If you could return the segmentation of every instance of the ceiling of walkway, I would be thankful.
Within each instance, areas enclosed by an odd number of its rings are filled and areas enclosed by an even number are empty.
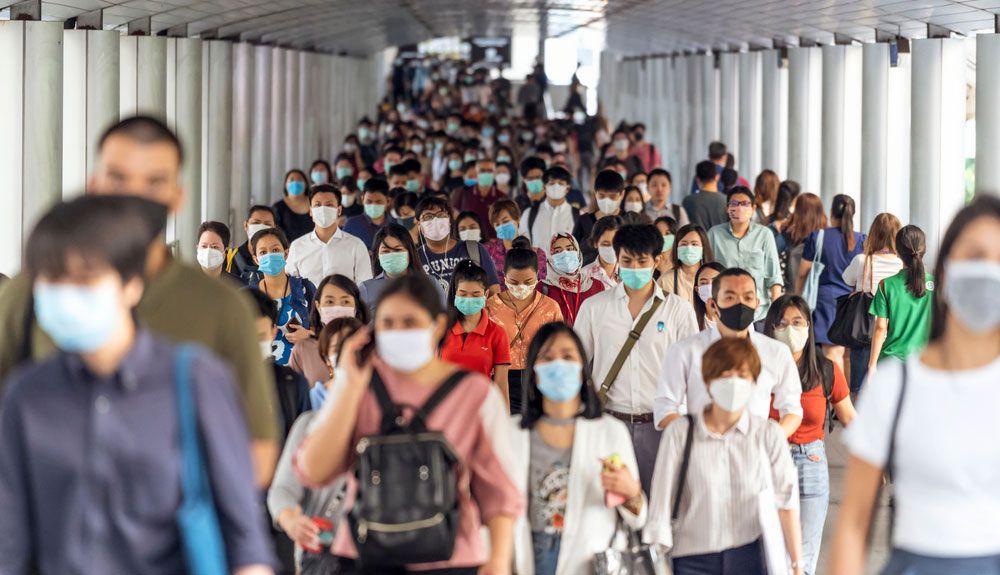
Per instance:
[[[965,35],[993,28],[995,16],[1000,12],[1000,0],[62,0],[42,2],[44,20],[64,20],[103,8],[105,28],[114,28],[149,16],[154,34],[186,25],[187,36],[201,35],[356,54],[372,52],[387,46],[410,44],[435,37],[509,33],[519,29],[534,30],[543,19],[549,36],[561,35],[581,26],[605,27],[610,48],[627,54],[729,47],[744,44],[769,46],[773,38],[805,38],[829,44],[835,32],[862,41],[874,40],[875,28],[913,38],[925,36],[928,23]],[[0,0],[0,11],[13,2]]]

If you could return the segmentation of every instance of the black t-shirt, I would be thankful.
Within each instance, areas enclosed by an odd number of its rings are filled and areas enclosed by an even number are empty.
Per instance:
[[[590,238],[593,228],[597,221],[596,214],[592,213],[586,213],[580,215],[574,227],[573,232],[574,236],[580,244],[582,260],[584,265],[591,263],[597,258],[598,252],[596,248],[590,244]]]
[[[707,230],[717,224],[728,222],[727,205],[726,196],[719,192],[706,192],[702,191],[688,196],[683,201],[683,207],[687,213],[690,223],[700,225]]]
[[[290,243],[291,242],[313,231],[315,226],[310,213],[302,214],[295,213],[282,199],[272,205],[277,217],[277,225],[286,235]]]

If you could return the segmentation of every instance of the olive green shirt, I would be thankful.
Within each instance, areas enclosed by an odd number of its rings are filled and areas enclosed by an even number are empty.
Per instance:
[[[249,432],[255,440],[280,440],[273,376],[261,356],[254,323],[255,315],[248,296],[221,280],[209,277],[199,269],[172,260],[149,282],[136,310],[137,319],[153,333],[176,342],[194,342],[204,346],[229,365],[240,388]],[[24,334],[32,286],[30,278],[25,274],[21,274],[0,285],[0,391],[7,376],[21,360],[26,348]],[[54,343],[35,322],[30,338],[32,360],[44,359],[56,351]]]

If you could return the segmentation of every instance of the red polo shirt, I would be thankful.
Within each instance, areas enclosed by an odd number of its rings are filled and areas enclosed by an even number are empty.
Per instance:
[[[480,321],[472,332],[465,333],[460,322],[455,324],[446,337],[442,350],[442,359],[454,363],[472,371],[482,373],[488,377],[492,377],[494,365],[510,365],[510,348],[508,336],[504,330],[490,319],[484,307]]]

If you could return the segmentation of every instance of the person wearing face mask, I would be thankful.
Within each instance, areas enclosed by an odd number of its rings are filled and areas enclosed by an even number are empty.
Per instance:
[[[262,230],[276,227],[276,218],[273,210],[270,206],[262,205],[255,205],[248,208],[247,217],[242,227],[248,240],[237,247],[232,261],[234,270],[239,276],[244,285],[257,275],[257,267],[250,251],[250,241],[255,234]]]
[[[672,249],[668,252],[671,262],[670,269],[660,277],[659,284],[665,292],[679,295],[693,305],[695,297],[696,275],[698,271],[705,263],[714,261],[714,255],[705,230],[696,224],[688,224],[680,228],[677,233],[669,236],[675,240],[672,245]]]
[[[427,274],[433,277],[446,289],[451,279],[451,275],[457,264],[463,260],[470,260],[484,268],[487,272],[491,293],[499,292],[498,280],[492,261],[481,243],[470,241],[457,241],[452,236],[451,212],[446,201],[433,197],[424,197],[417,206],[416,215],[420,228],[421,242],[419,248],[420,260]]]
[[[352,156],[345,153],[342,153],[337,155],[334,161],[334,169],[332,173],[332,181],[339,182],[346,178],[354,178],[359,171],[354,165]]]
[[[289,239],[293,241],[307,234],[313,229],[314,225],[310,212],[311,208],[308,193],[309,187],[307,175],[299,169],[291,169],[285,176],[284,198],[272,205],[276,218],[277,227],[281,229]]]
[[[520,234],[530,239],[534,247],[547,250],[552,236],[561,233],[572,233],[576,222],[579,217],[579,211],[567,202],[566,197],[571,185],[571,174],[563,167],[554,167],[546,170],[544,177],[545,193],[546,200],[529,207],[522,214],[519,224],[519,230]]]
[[[518,206],[522,213],[528,208],[536,206],[546,198],[543,179],[546,168],[545,161],[536,156],[530,156],[521,161],[519,168],[519,173],[521,177],[522,187],[521,193],[517,194],[514,199],[518,202]]]
[[[639,188],[634,185],[627,185],[624,190],[624,196],[622,206],[623,214],[642,214],[644,210],[644,203],[642,194]]]
[[[345,383],[328,393],[319,419],[299,449],[293,463],[299,476],[309,485],[321,486],[350,471],[357,457],[354,446],[364,437],[380,434],[384,415],[373,389],[377,384],[393,404],[405,406],[424,405],[435,391],[444,386],[448,392],[425,420],[428,430],[442,434],[457,458],[456,472],[458,484],[469,487],[457,490],[457,524],[450,558],[434,565],[425,564],[372,567],[357,564],[357,550],[349,529],[338,528],[332,550],[339,564],[337,573],[370,575],[384,572],[473,574],[478,573],[511,573],[512,525],[524,510],[524,502],[500,459],[511,452],[502,395],[483,374],[466,372],[437,357],[438,348],[447,331],[448,319],[433,282],[420,275],[407,275],[393,281],[381,294],[376,308],[374,329],[364,327],[345,341],[338,355],[338,365],[343,368]],[[479,531],[483,526],[489,530],[489,549],[484,551]],[[374,355],[360,354],[370,343],[374,343]],[[404,417],[409,418],[413,410],[404,407]],[[348,480],[353,486],[357,483],[352,474]]]
[[[334,274],[342,274],[356,283],[370,279],[372,275],[367,248],[361,240],[343,231],[339,226],[341,195],[337,187],[326,184],[312,186],[309,193],[312,217],[315,224],[314,231],[292,242],[289,249],[286,270],[291,275],[309,280],[314,285],[318,285],[324,278]]]
[[[757,286],[760,305],[756,309],[754,321],[758,323],[758,329],[762,328],[762,321],[772,301],[782,295],[784,279],[782,275],[774,236],[768,228],[752,222],[754,195],[749,188],[738,186],[727,192],[729,222],[717,225],[708,230],[708,237],[717,261],[730,268],[744,269],[751,273]]]
[[[310,185],[328,184],[332,183],[334,171],[326,160],[316,159],[310,168]]]
[[[499,162],[498,160],[496,167],[495,183],[498,191],[502,194],[504,198],[510,198],[517,185],[513,168],[509,162]]]
[[[289,360],[288,367],[304,376],[311,387],[328,379],[330,374],[318,341],[318,332],[334,319],[341,317],[353,317],[366,324],[369,319],[369,313],[361,298],[359,289],[355,283],[343,275],[335,274],[323,279],[317,287],[309,310],[309,324],[315,328],[311,331],[316,334],[300,341],[294,346]]]
[[[674,245],[678,228],[677,222],[668,216],[663,216],[652,222],[660,233],[663,240],[663,255],[654,275],[654,279],[658,281],[674,270]],[[647,220],[649,218],[644,213],[639,216]]]
[[[488,289],[486,272],[479,266],[467,260],[458,264],[452,278],[448,293],[449,311],[451,325],[441,351],[441,358],[474,372],[478,372],[490,377],[504,396],[505,404],[509,407],[508,371],[510,364],[510,345],[506,332],[495,322],[490,319],[486,306]]]
[[[631,143],[629,132],[623,128],[617,128],[612,135],[612,140],[606,152],[606,157],[614,159],[622,163],[626,172],[626,178],[645,171],[642,161],[632,152],[632,141]]]
[[[388,183],[380,177],[371,177],[365,184],[363,192],[363,214],[347,219],[343,227],[343,231],[361,240],[369,250],[372,250],[374,236],[388,222],[389,190]]]
[[[892,551],[884,573],[926,575],[942,573],[989,575],[1000,573],[1000,525],[996,520],[1000,497],[995,487],[996,472],[1000,467],[1000,445],[995,441],[977,439],[997,437],[1000,426],[996,411],[1000,395],[1000,308],[994,303],[1000,290],[1000,201],[992,195],[977,195],[969,205],[959,211],[942,237],[934,272],[938,284],[930,296],[933,300],[929,344],[908,357],[886,359],[870,377],[859,399],[858,416],[844,435],[849,454],[844,494],[834,534],[829,572],[833,575],[850,575],[865,569],[869,530],[886,470],[893,481],[894,529],[890,531]],[[898,236],[896,246],[903,255]]]
[[[476,163],[476,181],[474,185],[457,191],[452,194],[451,205],[452,209],[457,212],[468,211],[474,212],[483,223],[488,221],[490,206],[497,201],[506,197],[495,185],[495,164],[490,158],[481,158]],[[496,236],[492,225],[485,225],[482,230],[484,238],[490,239]]]
[[[542,326],[531,343],[526,366],[525,398],[522,413],[515,417],[511,427],[513,451],[512,474],[528,503],[528,511],[515,525],[515,572],[524,575],[575,574],[589,572],[594,555],[606,551],[620,521],[631,531],[644,527],[647,510],[646,500],[636,476],[638,468],[627,431],[622,423],[601,412],[601,405],[585,366],[587,357],[578,336],[565,324],[551,323]]]
[[[753,277],[748,271],[737,268],[729,268],[719,274],[712,282],[712,296],[707,305],[718,319],[715,328],[705,329],[671,347],[664,357],[657,387],[654,412],[658,427],[664,428],[681,416],[685,407],[688,413],[697,413],[712,400],[706,392],[701,367],[701,355],[712,343],[722,338],[735,337],[749,340],[763,361],[763,371],[759,374],[748,408],[751,415],[766,418],[769,414],[772,393],[774,397],[773,405],[780,415],[780,424],[786,435],[791,437],[802,421],[801,383],[796,365],[788,346],[753,330],[753,319],[759,304],[758,291]]]
[[[397,224],[388,224],[375,235],[372,266],[375,277],[359,284],[360,299],[369,309],[368,318],[373,317],[376,303],[380,294],[392,280],[407,274],[428,275],[423,266],[418,251],[409,231]],[[435,281],[438,286],[442,302],[446,302],[446,290],[439,282]]]
[[[307,279],[289,275],[286,270],[286,260],[289,249],[289,242],[279,228],[262,231],[255,235],[250,244],[262,278],[249,283],[249,289],[262,291],[271,299],[279,304],[278,330],[271,350],[277,365],[288,365],[293,345],[312,336],[314,332],[310,331],[308,307],[314,296],[315,286]]]
[[[645,214],[653,219],[666,216],[675,219],[681,227],[690,223],[687,212],[681,205],[671,203],[672,185],[671,173],[661,168],[650,170],[646,178],[648,190],[644,194],[648,194],[649,198],[645,205]]]
[[[607,216],[615,216],[620,214],[621,206],[624,196],[624,181],[617,172],[610,170],[601,170],[594,179],[594,191],[596,211],[580,214],[573,229],[573,234],[579,242],[583,250],[583,261],[585,265],[594,262],[597,257],[597,248],[590,241],[594,226],[597,221]]]
[[[362,327],[363,323],[352,317],[341,317],[332,320],[324,326],[320,333],[317,351],[322,350],[321,362],[329,372],[328,376],[310,392],[312,408],[298,416],[288,433],[277,467],[274,480],[267,491],[267,508],[275,527],[288,539],[295,543],[294,561],[289,572],[303,572],[312,573],[332,571],[330,549],[334,535],[345,512],[344,503],[346,497],[347,475],[341,475],[329,485],[319,489],[308,489],[294,473],[293,458],[325,401],[325,396],[344,383],[343,369],[338,366],[338,356],[342,341]]]
[[[348,219],[365,213],[361,200],[361,193],[355,178],[350,175],[335,182],[341,193],[341,212],[340,219],[341,225],[344,225]]]
[[[518,236],[518,224],[521,214],[518,204],[510,199],[503,199],[493,204],[490,208],[489,219],[495,229],[497,237],[487,241],[484,245],[492,261],[497,272],[499,285],[504,285],[503,269],[507,251],[512,248],[513,242]],[[539,280],[545,280],[547,275],[545,251],[537,248],[533,248],[538,258],[539,266]]]
[[[606,289],[613,289],[619,282],[617,259],[617,255],[613,246],[613,240],[617,231],[624,223],[620,216],[605,216],[596,222],[591,233],[590,242],[596,248],[598,255],[594,261],[583,268],[583,273],[602,284]]]
[[[510,343],[510,364],[508,380],[511,413],[519,413],[521,409],[523,372],[528,346],[540,326],[553,321],[564,321],[558,304],[538,290],[538,259],[525,238],[521,237],[514,240],[511,250],[507,251],[504,265],[505,291],[490,297],[486,305],[491,319],[504,329]]]
[[[439,179],[439,189],[450,190],[458,189],[464,185],[463,159],[461,151],[456,148],[449,148],[445,153],[445,158],[443,174]]]
[[[676,342],[698,331],[693,309],[677,296],[663,293],[653,280],[653,272],[662,256],[662,237],[655,227],[648,225],[624,225],[615,233],[613,243],[619,265],[620,285],[588,298],[581,306],[574,326],[593,362],[595,382],[607,413],[625,422],[628,428],[639,465],[639,476],[645,492],[649,491],[660,433],[655,427],[653,408],[657,380],[664,354]]]
[[[764,563],[759,503],[770,499],[775,505],[791,568],[783,573],[804,575],[797,474],[781,428],[773,422],[752,412],[748,405],[757,390],[757,381],[766,362],[748,339],[725,337],[708,346],[699,362],[700,379],[706,382],[704,393],[711,398],[707,405],[691,410],[687,416],[667,429],[659,448],[649,514],[643,538],[648,544],[658,544],[670,548],[674,575],[763,575],[769,571]]]
[[[656,169],[660,169],[662,165],[662,161],[660,153],[654,144],[644,140],[646,128],[643,123],[637,123],[632,126],[632,137],[635,143],[632,149],[633,153],[639,158],[647,172]]]
[[[230,232],[228,226],[220,222],[208,221],[199,225],[196,259],[204,272],[211,277],[219,278],[223,277],[233,281],[235,285],[242,287],[240,276],[234,264],[234,260],[236,253],[235,249],[229,250]]]
[[[241,399],[230,368],[206,349],[154,335],[136,320],[136,309],[147,290],[146,273],[150,245],[159,244],[167,217],[166,205],[141,198],[90,194],[57,204],[39,219],[25,244],[24,274],[31,286],[34,316],[58,350],[45,359],[27,364],[6,379],[0,421],[0,570],[4,573],[47,573],[184,573],[192,569],[181,540],[194,535],[188,522],[175,520],[194,496],[181,474],[191,452],[177,446],[181,428],[194,435],[200,446],[202,464],[210,462],[200,484],[214,494],[212,518],[218,520],[214,530],[231,573],[242,575],[269,575],[273,558],[263,519],[258,512],[250,443],[241,411]],[[195,270],[196,277],[222,285]]]
[[[844,374],[836,364],[817,352],[810,311],[805,299],[796,295],[784,295],[773,303],[765,322],[765,334],[787,345],[791,351],[798,367],[802,388],[803,420],[796,432],[788,438],[792,458],[798,470],[803,544],[803,568],[805,575],[815,575],[829,501],[830,487],[827,456],[824,443],[827,426],[832,430],[834,410],[838,419],[846,428],[856,415]],[[780,414],[772,408],[771,418],[777,420]]]
[[[583,302],[605,289],[603,285],[582,272],[581,249],[574,236],[569,234],[558,234],[551,239],[550,251],[551,257],[547,261],[548,273],[539,285],[540,292],[558,302],[564,320],[572,327]]]
[[[464,242],[482,242],[484,238],[482,229],[483,229],[482,223],[479,217],[475,212],[469,211],[463,211],[456,216],[453,233],[452,231],[453,236]]]
[[[700,331],[717,329],[718,317],[714,308],[708,308],[708,302],[712,296],[712,286],[714,278],[724,271],[725,267],[714,261],[709,261],[700,266],[694,277],[694,286],[692,299]]]

